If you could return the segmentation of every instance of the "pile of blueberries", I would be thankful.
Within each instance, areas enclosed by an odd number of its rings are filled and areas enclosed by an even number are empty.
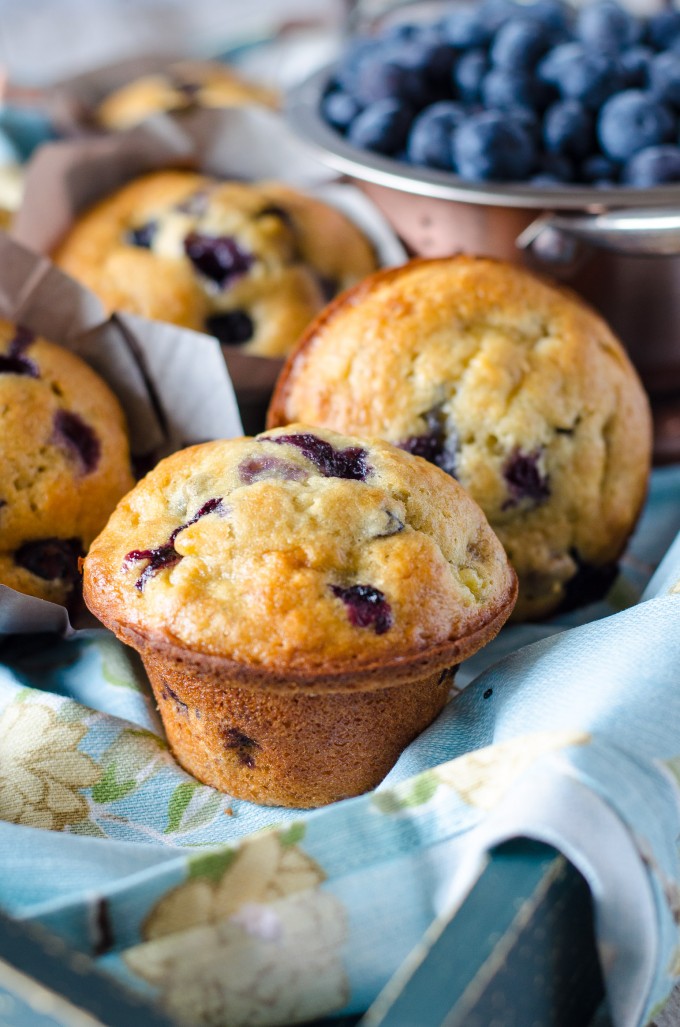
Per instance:
[[[526,182],[553,188],[571,184],[646,187],[680,180],[680,11],[669,8],[643,21],[611,0],[600,0],[577,11],[558,0],[518,3],[513,0],[481,0],[472,6],[453,6],[435,22],[394,24],[375,35],[355,39],[340,60],[321,104],[322,117],[354,146],[423,167],[449,171],[471,181]]]

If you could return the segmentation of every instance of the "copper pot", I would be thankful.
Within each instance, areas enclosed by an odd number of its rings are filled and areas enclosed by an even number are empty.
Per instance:
[[[602,313],[625,344],[654,402],[657,425],[657,456],[662,459],[680,459],[680,184],[646,189],[617,187],[605,189],[591,187],[536,188],[528,185],[468,183],[450,173],[414,167],[377,154],[356,149],[322,120],[318,106],[333,69],[324,67],[298,86],[290,95],[286,113],[292,128],[311,146],[322,161],[355,181],[376,203],[414,254],[433,257],[462,251],[510,260],[546,273],[575,289]]]

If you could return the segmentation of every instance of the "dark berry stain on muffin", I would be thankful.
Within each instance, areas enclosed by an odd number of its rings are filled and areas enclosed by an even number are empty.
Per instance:
[[[385,511],[387,522],[386,529],[375,537],[382,538],[389,537],[404,530],[405,526],[404,522],[395,514],[388,510]]]
[[[241,248],[234,238],[226,236],[211,236],[197,232],[190,232],[184,240],[184,249],[186,255],[199,273],[223,289],[232,281],[246,274],[254,262],[254,256]]]
[[[507,484],[510,495],[503,505],[503,509],[509,509],[525,499],[531,501],[534,505],[538,505],[546,500],[550,495],[549,478],[539,469],[539,461],[543,450],[537,449],[528,454],[516,448],[505,462],[502,470],[503,476]]]
[[[559,607],[559,612],[564,613],[579,607],[602,599],[607,593],[616,579],[618,572],[618,564],[614,562],[596,566],[586,561],[576,549],[572,548],[569,552],[577,567],[576,573],[572,577],[564,586],[564,597]]]
[[[291,215],[289,211],[278,205],[270,204],[260,210],[256,216],[257,219],[268,217],[275,217],[285,224],[292,232],[296,229]]]
[[[237,728],[232,727],[228,728],[222,728],[220,732],[226,748],[236,750],[237,757],[242,764],[251,769],[255,768],[256,764],[255,759],[255,750],[261,748],[258,742],[248,736]]]
[[[25,542],[14,554],[14,562],[43,580],[54,581],[59,580],[74,583],[79,579],[78,561],[84,554],[81,540],[77,538],[64,539],[54,538],[44,538]]]
[[[76,414],[65,410],[58,410],[54,419],[54,427],[55,437],[58,443],[64,443],[80,462],[85,474],[89,474],[95,470],[98,464],[101,452],[101,446],[97,436],[91,427]]]
[[[302,481],[308,479],[308,474],[304,469],[293,464],[288,461],[272,456],[256,456],[245,459],[241,462],[238,469],[240,479],[245,485],[249,485],[257,481],[268,478],[275,478],[294,481]]]
[[[370,586],[357,584],[349,587],[331,586],[332,593],[345,604],[350,622],[355,627],[372,627],[377,635],[383,634],[389,630],[393,623],[393,619],[390,605],[381,591]]]
[[[337,294],[339,290],[339,287],[337,279],[327,276],[321,274],[317,274],[317,280],[324,302],[327,303],[331,301]]]
[[[17,325],[16,333],[9,345],[7,353],[0,355],[0,373],[15,374],[35,378],[39,378],[39,372],[36,364],[25,356],[25,351],[35,338],[34,334],[28,329]]]
[[[446,417],[442,406],[438,405],[425,413],[423,417],[427,426],[427,432],[423,434],[409,437],[396,443],[398,447],[407,452],[425,459],[439,467],[451,476],[456,478],[456,461],[457,439],[446,431]]]
[[[214,315],[207,318],[205,323],[206,331],[217,338],[220,343],[228,345],[240,345],[249,341],[254,333],[254,323],[251,317],[243,310],[235,310]]]
[[[161,570],[175,565],[182,559],[182,555],[176,551],[174,544],[177,537],[180,533],[206,515],[213,513],[224,514],[226,511],[222,504],[222,498],[215,498],[207,501],[191,519],[178,527],[172,532],[168,541],[152,549],[129,551],[124,560],[124,569],[131,563],[141,560],[148,560],[147,565],[134,585],[139,591],[143,591],[148,580]]]
[[[182,558],[181,554],[177,553],[172,542],[168,542],[152,549],[140,550],[134,550],[128,553],[125,558],[125,565],[145,559],[149,562],[134,585],[139,591],[143,591],[148,580],[157,574],[160,570],[171,567],[178,563]]]
[[[299,449],[317,468],[323,476],[364,481],[372,469],[367,463],[367,451],[360,447],[349,447],[343,450],[337,450],[329,443],[310,433],[259,438],[259,441],[271,442],[280,445],[292,445]]]
[[[203,86],[199,83],[177,79],[173,83],[174,88],[184,96],[190,99],[194,99],[201,90]]]
[[[188,714],[188,705],[182,701],[174,690],[164,682],[161,693],[163,698],[167,700],[172,700],[175,704],[178,713],[184,714]]]
[[[150,249],[152,245],[158,226],[157,221],[150,221],[140,226],[132,228],[128,232],[126,241],[131,245],[139,248]]]

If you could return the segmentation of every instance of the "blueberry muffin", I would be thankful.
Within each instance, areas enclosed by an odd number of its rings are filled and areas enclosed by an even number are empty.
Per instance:
[[[515,266],[486,259],[462,256],[421,261],[372,276],[323,312],[305,335],[282,372],[269,412],[269,427],[297,420],[363,435],[380,435],[405,450],[425,457],[459,480],[485,512],[520,578],[516,618],[537,618],[603,594],[614,579],[617,562],[643,504],[650,466],[651,424],[646,395],[624,351],[603,320],[577,298]]]
[[[105,523],[119,499],[132,487],[127,435],[122,409],[106,385],[88,366],[70,352],[8,322],[0,320],[0,582],[26,594],[65,604],[79,581],[78,560]]]
[[[181,764],[199,779],[233,795],[267,804],[310,807],[359,793],[379,783],[403,748],[437,716],[447,699],[454,667],[493,637],[509,615],[517,592],[515,575],[480,509],[454,480],[432,465],[378,440],[363,441],[294,424],[283,431],[195,446],[162,461],[119,505],[84,561],[84,596],[91,610],[144,660],[173,750]]]
[[[100,105],[96,113],[96,120],[102,128],[111,131],[125,130],[140,123],[149,117],[162,112],[175,112],[198,108],[223,108],[256,104],[273,108],[278,107],[278,97],[275,91],[246,80],[226,66],[216,62],[172,64],[165,72],[146,75],[125,85],[109,95]]]
[[[254,355],[279,356],[288,351],[315,314],[338,291],[356,282],[377,267],[371,246],[357,228],[334,208],[276,182],[253,184],[219,181],[188,171],[162,171],[135,180],[85,213],[76,223],[54,256],[55,262],[98,294],[110,310],[125,310],[213,334],[222,342]]]

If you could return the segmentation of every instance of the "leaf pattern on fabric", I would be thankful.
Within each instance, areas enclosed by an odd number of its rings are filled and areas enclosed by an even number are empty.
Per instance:
[[[126,966],[158,989],[162,1007],[183,1023],[214,1027],[236,1027],[303,1022],[342,1008],[349,999],[349,983],[340,953],[347,937],[346,915],[342,905],[333,895],[314,889],[287,896],[271,904],[248,902],[227,919],[157,938],[125,952]]]
[[[322,868],[298,846],[285,841],[287,833],[268,832],[252,838],[237,849],[228,848],[219,852],[202,854],[189,861],[189,880],[169,891],[153,908],[141,930],[145,940],[158,938],[196,926],[216,923],[231,916],[246,902],[269,903],[285,896],[317,887],[326,878]],[[305,825],[292,825],[291,830]]]
[[[0,819],[23,825],[53,830],[63,830],[89,818],[89,805],[83,791],[98,784],[102,769],[86,754],[77,749],[87,732],[87,726],[79,720],[63,717],[51,707],[37,702],[14,701],[0,715]]]
[[[132,652],[124,648],[114,637],[103,634],[94,641],[100,657],[102,677],[106,683],[115,687],[124,688],[139,691],[142,687],[135,671]]]
[[[164,834],[173,834],[184,833],[194,830],[211,822],[220,815],[224,804],[224,795],[194,781],[188,781],[178,785],[171,794],[168,804],[168,822]]]
[[[166,744],[162,739],[148,731],[132,728],[124,728],[102,756],[101,763],[103,772],[101,778],[92,790],[93,801],[98,804],[106,804],[115,802],[127,797],[158,772],[167,762],[169,758]]]
[[[533,733],[467,754],[440,766],[433,771],[441,783],[454,790],[469,805],[487,811],[495,809],[518,779],[537,759],[546,754],[570,746],[585,745],[590,742],[590,736],[586,733],[570,731],[547,731]]]
[[[409,782],[407,788],[401,787],[375,792],[372,801],[374,806],[382,813],[389,815],[426,804],[435,794],[440,782],[435,774],[430,771],[425,771]]]

